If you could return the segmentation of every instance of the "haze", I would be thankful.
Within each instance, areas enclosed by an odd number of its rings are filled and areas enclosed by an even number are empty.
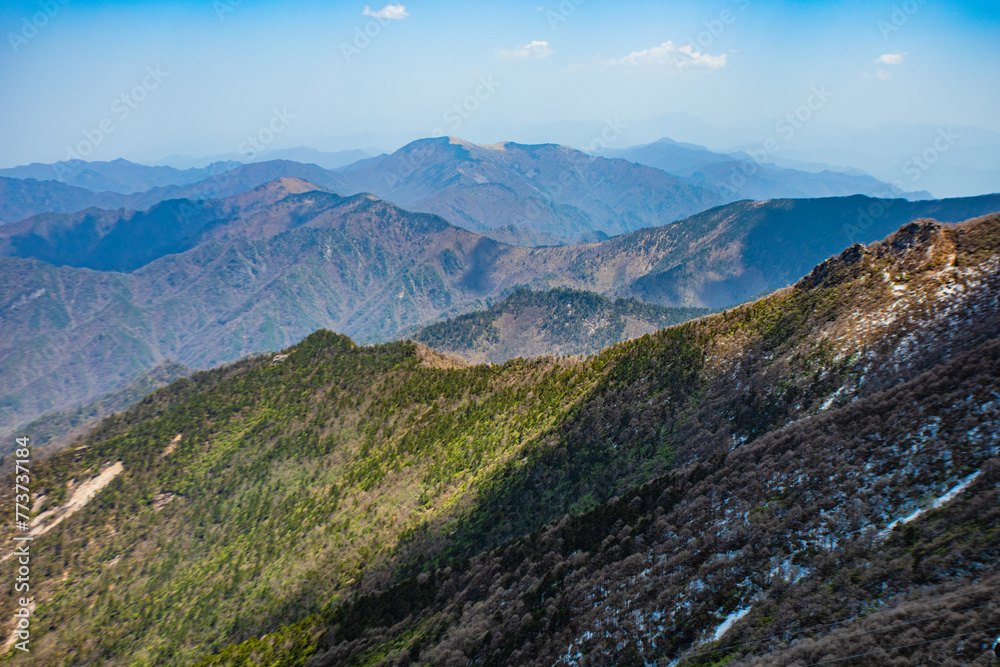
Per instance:
[[[564,143],[586,149],[602,147],[602,136],[618,148],[668,137],[718,149],[758,149],[769,139],[779,140],[780,150],[767,159],[816,160],[875,172],[900,171],[897,157],[933,146],[938,128],[959,128],[962,168],[994,171],[1000,142],[1000,46],[997,5],[989,2],[768,2],[732,0],[713,3],[601,2],[595,1],[468,3],[421,2],[367,6],[359,2],[212,0],[134,3],[38,1],[6,3],[0,73],[0,167],[67,159],[159,161],[168,156],[248,155],[246,138],[266,139],[264,150],[304,145],[323,150],[368,149],[391,150],[420,137],[448,134],[485,144],[505,140]],[[843,150],[858,128],[874,128],[891,162],[878,168]],[[793,133],[775,123],[798,113]]]

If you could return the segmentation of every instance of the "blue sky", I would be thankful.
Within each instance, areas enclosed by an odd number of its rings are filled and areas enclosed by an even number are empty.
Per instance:
[[[65,159],[70,148],[83,146],[87,158],[152,160],[172,153],[198,155],[235,152],[248,136],[270,138],[267,149],[307,144],[329,149],[388,144],[439,132],[488,139],[520,126],[622,118],[631,123],[681,111],[716,125],[766,126],[809,103],[818,107],[809,114],[825,123],[870,127],[888,122],[969,125],[1000,132],[1000,11],[994,2],[765,2],[758,0],[721,0],[717,2],[608,2],[577,0],[491,3],[418,0],[387,5],[334,1],[199,0],[120,3],[78,0],[5,1],[0,49],[0,166]],[[818,103],[812,90],[829,92]]]

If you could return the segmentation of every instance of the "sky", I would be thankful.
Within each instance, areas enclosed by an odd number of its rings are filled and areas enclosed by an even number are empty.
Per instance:
[[[446,134],[483,142],[559,133],[577,122],[597,140],[603,132],[624,146],[645,139],[669,122],[650,130],[649,119],[675,119],[678,134],[694,124],[730,128],[725,141],[753,143],[775,132],[780,139],[792,125],[876,127],[884,123],[971,126],[1000,133],[1000,9],[995,2],[943,2],[931,0],[766,2],[762,0],[719,0],[715,2],[602,2],[598,0],[547,0],[494,2],[417,0],[374,5],[336,0],[168,0],[126,3],[97,0],[4,0],[0,16],[0,167],[72,158],[154,161],[169,155],[250,154],[303,144],[326,150],[372,147],[391,150],[414,138]]]

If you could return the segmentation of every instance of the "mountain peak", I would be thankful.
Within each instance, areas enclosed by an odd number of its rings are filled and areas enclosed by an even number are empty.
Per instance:
[[[501,151],[506,150],[507,146],[510,142],[504,141],[492,144],[476,144],[457,137],[448,136],[447,138],[449,143],[463,146],[469,148],[475,148],[488,150]]]
[[[244,207],[250,204],[273,204],[290,195],[308,192],[330,192],[329,190],[320,186],[300,178],[287,176],[274,179],[260,185],[246,192],[234,195],[228,198],[238,205]]]
[[[289,194],[298,194],[313,191],[327,191],[327,189],[315,184],[296,177],[280,177],[257,188],[256,190],[271,191],[282,190]]]
[[[821,286],[830,287],[857,275],[873,262],[883,262],[882,267],[894,273],[910,273],[921,270],[936,263],[950,266],[954,259],[956,234],[996,223],[998,216],[994,214],[966,221],[957,225],[946,225],[929,218],[918,219],[903,226],[883,240],[867,245],[855,243],[836,256],[824,261],[798,282],[797,287],[805,289]]]
[[[503,141],[492,144],[477,144],[455,136],[446,135],[444,136],[433,137],[415,140],[398,150],[405,151],[409,149],[418,149],[423,146],[430,145],[446,146],[448,145],[460,147],[467,150],[480,151],[506,151],[509,145],[515,145],[515,142]]]

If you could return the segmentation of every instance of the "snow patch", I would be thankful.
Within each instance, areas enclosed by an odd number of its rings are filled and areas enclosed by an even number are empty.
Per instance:
[[[712,637],[709,641],[717,641],[738,621],[748,614],[752,607],[752,605],[744,608],[738,609],[729,614],[726,618],[715,630]]]
[[[943,495],[934,501],[932,508],[938,508],[946,504],[955,498],[960,493],[966,489],[981,473],[983,471],[980,470],[968,476]]]
[[[983,472],[981,470],[972,474],[961,480],[944,494],[932,502],[929,506],[916,509],[912,513],[905,517],[895,519],[880,532],[880,537],[884,538],[888,536],[897,525],[909,523],[917,518],[930,509],[940,508],[952,500],[963,491]]]

